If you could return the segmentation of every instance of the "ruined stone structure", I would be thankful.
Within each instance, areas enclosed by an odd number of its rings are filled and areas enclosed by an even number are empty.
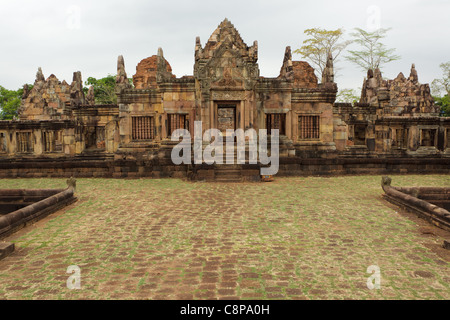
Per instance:
[[[341,140],[338,149],[344,150],[348,146],[359,154],[363,151],[372,152],[379,154],[401,156],[415,156],[437,154],[448,154],[450,150],[449,145],[450,139],[449,122],[448,118],[439,117],[439,107],[435,105],[428,84],[419,84],[417,72],[413,63],[410,75],[407,79],[401,72],[394,80],[383,80],[380,70],[369,70],[368,75],[363,84],[360,103],[355,106],[347,104],[335,104],[335,114],[348,125],[348,137]]]
[[[226,19],[217,27],[203,47],[198,37],[195,42],[195,59],[193,76],[176,77],[161,48],[152,56],[141,61],[137,66],[132,86],[128,80],[123,57],[118,58],[116,83],[117,105],[95,105],[92,88],[86,96],[83,92],[81,74],[76,71],[70,85],[52,75],[46,79],[39,68],[34,86],[30,91],[26,87],[18,120],[0,122],[0,176],[97,176],[130,177],[147,176],[158,177],[171,176],[213,180],[221,176],[232,176],[238,181],[259,179],[259,165],[244,164],[235,166],[174,165],[169,154],[176,143],[170,140],[175,129],[187,129],[193,134],[195,121],[202,120],[202,131],[216,127],[226,136],[226,129],[267,129],[269,135],[274,128],[280,132],[280,175],[301,174],[361,173],[374,172],[450,172],[450,119],[439,117],[438,108],[434,103],[427,84],[419,84],[414,64],[409,79],[400,74],[395,80],[383,80],[379,70],[370,71],[364,81],[360,104],[334,104],[338,86],[334,81],[333,61],[330,55],[320,83],[308,62],[293,61],[290,47],[286,48],[279,76],[275,78],[260,77],[258,63],[258,45],[256,41],[249,48],[232,24]]]

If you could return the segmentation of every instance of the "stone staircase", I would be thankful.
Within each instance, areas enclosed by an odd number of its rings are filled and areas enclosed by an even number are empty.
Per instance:
[[[223,164],[214,164],[214,180],[217,182],[242,182],[242,172],[241,174],[242,166],[237,163],[237,155],[236,148],[235,144],[231,149],[228,149],[228,153],[233,154],[233,164],[226,164],[227,150],[226,145],[224,142],[223,151]]]
[[[223,164],[225,165],[217,165],[215,166],[214,175],[214,180],[217,182],[242,182],[242,178],[241,169],[239,165],[229,165]]]

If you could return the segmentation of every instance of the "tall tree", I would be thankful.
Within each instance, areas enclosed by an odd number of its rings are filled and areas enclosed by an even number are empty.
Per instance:
[[[317,28],[305,29],[304,32],[309,38],[303,41],[303,46],[299,49],[295,50],[294,53],[300,54],[319,69],[321,76],[325,68],[328,56],[331,52],[333,58],[333,62],[336,61],[341,52],[350,44],[350,41],[345,41],[339,42],[344,34],[344,30],[340,28],[336,30],[328,30]]]
[[[360,50],[348,50],[349,55],[345,56],[347,60],[356,64],[365,72],[369,69],[375,70],[377,68],[381,69],[383,65],[389,62],[400,59],[399,55],[394,54],[395,49],[393,48],[388,49],[384,44],[380,42],[386,35],[390,28],[386,29],[381,28],[371,32],[366,31],[360,28],[355,28],[356,32],[350,33],[353,38],[353,43],[360,45]]]

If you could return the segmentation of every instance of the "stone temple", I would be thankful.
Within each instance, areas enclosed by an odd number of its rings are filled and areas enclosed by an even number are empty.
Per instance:
[[[435,105],[428,84],[420,84],[414,64],[408,78],[401,73],[393,80],[384,80],[379,70],[369,70],[363,84],[360,102],[356,104],[335,103],[337,88],[334,78],[332,58],[329,57],[321,80],[316,78],[313,68],[305,61],[293,61],[290,46],[285,49],[284,57],[280,56],[280,75],[270,79],[260,75],[258,64],[258,43],[247,46],[232,23],[225,18],[203,46],[198,36],[195,42],[194,71],[192,76],[176,77],[160,48],[157,54],[142,60],[137,66],[131,85],[126,72],[123,56],[118,57],[116,85],[117,105],[95,105],[92,88],[85,96],[80,72],[75,72],[71,84],[59,80],[52,74],[46,80],[40,67],[33,87],[30,91],[26,85],[18,120],[0,122],[0,177],[74,176],[79,177],[185,177],[193,179],[235,181],[258,180],[261,164],[221,165],[174,165],[170,158],[171,150],[177,142],[171,141],[171,135],[175,129],[187,129],[193,134],[195,121],[202,120],[202,129],[216,128],[225,134],[225,129],[266,129],[269,135],[274,128],[280,132],[280,167],[278,175],[385,173],[450,173],[450,118],[439,117],[439,107]]]

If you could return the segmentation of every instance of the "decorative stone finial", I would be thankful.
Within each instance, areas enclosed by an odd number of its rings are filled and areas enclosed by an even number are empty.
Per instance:
[[[94,86],[90,86],[88,92],[86,96],[86,100],[89,105],[95,105]]]
[[[293,67],[292,58],[291,47],[289,46],[287,46],[285,50],[282,67],[280,71],[280,76],[281,78],[290,79],[293,77]]]
[[[126,76],[124,61],[124,59],[122,55],[120,55],[118,56],[117,69],[117,74],[120,75],[124,75]]]
[[[201,44],[200,37],[198,36],[196,37],[195,50],[195,59],[197,60],[203,58],[203,49]]]
[[[38,71],[36,74],[36,81],[45,81],[45,78],[42,71],[41,66],[40,68],[39,66]]]
[[[81,72],[79,71],[75,72],[73,74],[73,82],[79,83],[82,84],[82,79]]]
[[[28,84],[24,84],[23,88],[23,92],[22,99],[26,99],[28,96],[30,92],[30,90]]]
[[[79,71],[73,73],[73,81],[70,87],[70,91],[71,105],[73,106],[77,106],[85,103],[85,98],[83,90],[83,85],[81,72]]]
[[[125,88],[129,86],[129,83],[125,69],[124,59],[122,55],[121,54],[118,58],[117,67],[117,73],[116,80],[116,84],[121,85]]]
[[[255,62],[257,61],[258,57],[258,42],[256,40],[253,42],[253,46],[249,48],[249,56],[251,56]]]
[[[160,57],[164,57],[163,54],[163,50],[160,46],[158,49],[157,56]]]
[[[331,52],[329,52],[328,55],[325,69],[323,70],[322,77],[322,83],[334,83],[334,73],[333,60]]]
[[[412,82],[417,83],[418,81],[418,74],[415,68],[415,64],[413,62],[411,69],[410,75],[409,78]]]

